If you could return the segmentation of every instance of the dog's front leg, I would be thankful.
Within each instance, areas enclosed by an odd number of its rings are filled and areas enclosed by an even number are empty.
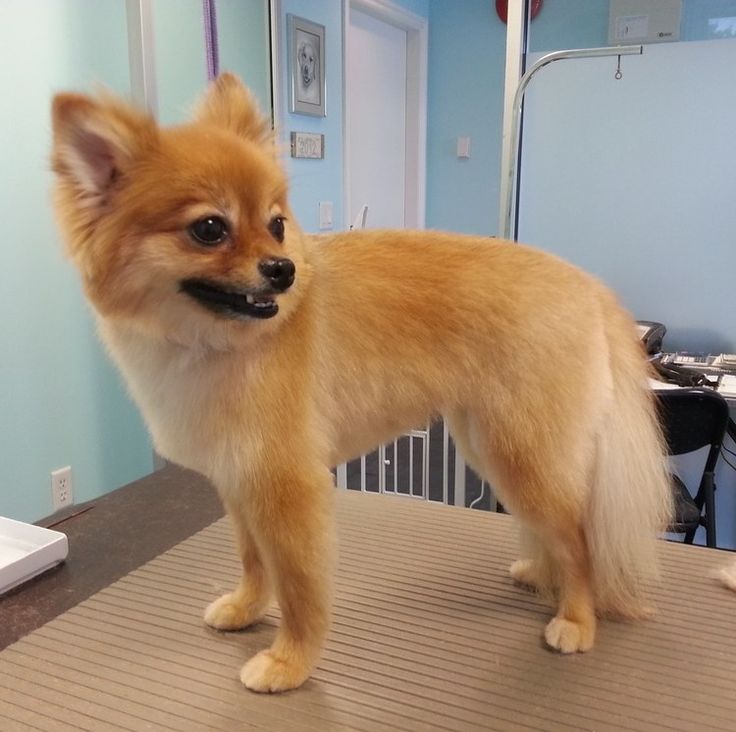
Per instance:
[[[235,630],[244,628],[260,620],[267,608],[271,598],[271,591],[267,575],[260,552],[246,523],[244,512],[226,503],[227,511],[233,523],[242,564],[243,571],[240,581],[233,592],[227,593],[211,603],[205,612],[204,621],[212,627],[221,630]]]
[[[280,606],[282,618],[275,640],[270,648],[257,654],[242,667],[240,678],[244,685],[251,690],[263,692],[282,691],[298,687],[307,679],[318,659],[328,629],[331,600],[331,577],[333,558],[333,538],[332,515],[333,487],[331,475],[327,469],[310,470],[301,465],[290,470],[270,468],[257,487],[250,488],[242,507],[244,517]]]

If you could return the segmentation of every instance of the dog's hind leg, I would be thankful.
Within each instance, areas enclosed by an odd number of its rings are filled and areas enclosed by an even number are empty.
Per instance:
[[[467,463],[481,478],[485,480],[498,496],[500,479],[495,473],[487,457],[483,457],[483,441],[479,437],[480,431],[475,425],[475,420],[466,410],[458,408],[447,412],[444,417],[454,441]],[[543,544],[529,527],[521,525],[521,533],[522,557],[511,564],[509,571],[512,578],[520,584],[541,590],[550,584],[548,578],[550,561]]]
[[[589,650],[593,645],[596,628],[596,619],[593,588],[589,555],[583,530],[579,523],[563,526],[546,523],[539,531],[552,560],[557,563],[558,597],[558,606],[556,615],[545,628],[545,639],[550,646],[564,653]]]
[[[210,604],[204,615],[205,622],[212,627],[221,630],[234,630],[244,628],[260,620],[267,608],[271,598],[271,593],[268,577],[257,546],[247,527],[242,510],[228,508],[228,512],[235,529],[238,548],[242,563],[243,573],[235,590],[222,596]]]
[[[524,484],[522,499],[507,498],[512,511],[539,544],[535,558],[518,560],[511,567],[511,575],[517,580],[534,586],[544,594],[556,598],[558,612],[545,629],[545,639],[550,646],[564,653],[589,650],[594,642],[596,627],[595,600],[590,557],[582,522],[582,509],[572,502],[548,500],[551,493],[561,497],[568,486],[559,483],[554,487],[554,479],[547,475],[533,475],[518,470],[516,480]],[[541,491],[529,491],[529,485],[537,481],[545,483]],[[539,498],[533,498],[535,492]]]
[[[535,585],[543,592],[557,597],[557,613],[545,630],[545,639],[550,646],[564,653],[589,650],[593,645],[596,627],[595,601],[590,557],[582,522],[583,508],[565,497],[575,493],[574,487],[535,466],[522,467],[517,462],[513,479],[519,487],[502,493],[512,493],[506,500],[513,513],[532,533],[541,546],[536,558],[512,566],[512,572],[522,580]]]
[[[595,600],[590,555],[583,526],[586,483],[587,442],[579,445],[577,453],[572,445],[562,454],[558,443],[529,432],[524,419],[503,419],[491,425],[487,418],[475,414],[465,421],[466,438],[474,451],[484,478],[492,483],[501,501],[522,524],[536,546],[532,559],[523,559],[512,566],[512,576],[526,584],[535,585],[542,593],[557,598],[557,612],[546,628],[545,639],[550,646],[564,653],[589,650],[593,645],[596,628]]]
[[[543,543],[530,528],[521,523],[519,525],[520,539],[520,558],[514,561],[509,568],[509,574],[516,583],[535,590],[549,593],[555,586],[553,567],[553,562]]]

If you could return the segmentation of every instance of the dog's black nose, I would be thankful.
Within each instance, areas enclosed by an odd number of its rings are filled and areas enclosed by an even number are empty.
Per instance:
[[[276,290],[281,291],[285,291],[293,284],[295,277],[295,265],[289,258],[279,258],[262,260],[258,266],[260,273],[267,278],[272,287]]]

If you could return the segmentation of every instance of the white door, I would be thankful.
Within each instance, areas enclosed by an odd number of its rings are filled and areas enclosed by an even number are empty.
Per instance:
[[[345,195],[346,219],[353,222],[363,206],[368,205],[367,226],[423,228],[425,213],[427,70],[428,20],[388,0],[345,0],[345,34],[346,66],[344,75],[345,121]]]
[[[400,228],[405,226],[406,144],[406,104],[407,31],[360,11],[351,8],[349,30],[347,68],[348,100],[348,151],[350,171],[348,220],[353,220],[363,205],[368,205],[367,226],[371,228],[381,227]]]

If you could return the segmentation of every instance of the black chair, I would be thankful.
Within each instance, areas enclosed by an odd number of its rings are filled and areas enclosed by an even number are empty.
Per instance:
[[[716,391],[696,388],[655,389],[661,423],[670,455],[681,455],[709,446],[701,479],[693,496],[678,475],[672,472],[672,487],[674,499],[674,519],[668,530],[673,533],[685,533],[685,543],[692,543],[698,526],[705,526],[707,547],[716,547],[715,497],[715,470],[729,419],[729,411],[727,401]]]

